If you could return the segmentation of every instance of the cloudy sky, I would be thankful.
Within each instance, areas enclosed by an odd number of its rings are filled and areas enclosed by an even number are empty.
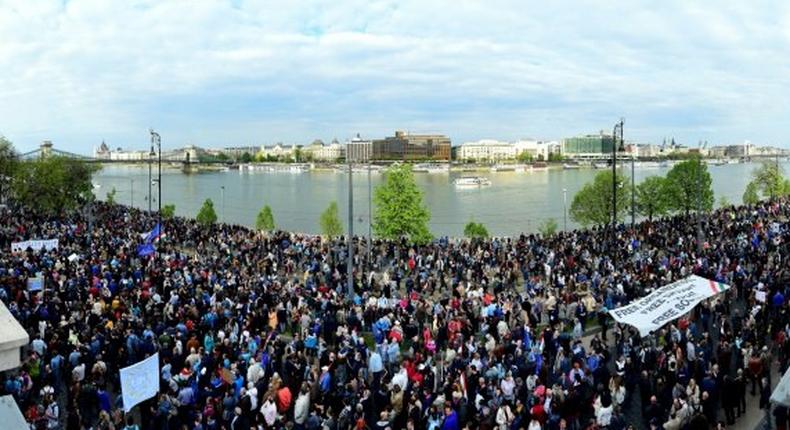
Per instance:
[[[161,132],[164,146],[223,146],[347,138],[357,132],[377,138],[397,129],[444,132],[456,143],[483,138],[513,139],[529,137],[552,139],[610,128],[621,115],[626,118],[626,139],[658,142],[666,135],[691,144],[702,138],[715,143],[752,142],[788,146],[790,119],[790,2],[783,0],[759,2],[701,1],[466,1],[462,0],[220,1],[0,0],[0,131],[24,151],[46,138],[62,149],[87,153],[104,138],[111,146],[145,147],[150,126]]]

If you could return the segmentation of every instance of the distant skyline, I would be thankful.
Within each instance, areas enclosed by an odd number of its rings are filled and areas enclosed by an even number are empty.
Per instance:
[[[673,135],[679,143],[737,144],[747,139],[758,145],[790,146],[790,2],[671,1],[659,2],[640,0],[601,2],[578,0],[563,2],[507,1],[482,2],[353,0],[333,2],[309,0],[286,2],[233,0],[217,1],[0,0],[0,131],[21,151],[34,149],[43,140],[52,140],[58,149],[87,154],[104,139],[109,146],[143,150],[148,144],[148,128],[156,128],[166,149],[190,144],[211,147],[310,142],[315,139],[342,141],[358,133],[372,138],[390,135],[396,130],[446,133],[455,144],[486,138],[509,140],[531,137],[548,140],[607,130],[624,116],[626,140],[657,143]]]

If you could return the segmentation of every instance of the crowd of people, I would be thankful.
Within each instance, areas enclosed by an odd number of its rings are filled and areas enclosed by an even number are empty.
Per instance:
[[[157,224],[157,215],[118,205],[95,203],[90,224],[82,213],[49,217],[17,207],[0,209],[0,298],[31,336],[21,369],[2,373],[0,391],[12,394],[34,429],[199,430],[300,429],[318,430],[603,429],[648,428],[653,429],[724,428],[735,423],[747,408],[767,408],[772,379],[788,367],[790,271],[788,262],[790,201],[721,208],[703,216],[701,245],[694,214],[611,228],[576,230],[545,237],[526,233],[518,237],[469,240],[438,239],[425,247],[394,241],[355,239],[353,296],[348,289],[345,240],[282,232],[264,233],[228,224],[201,225],[193,220],[178,218],[164,220],[155,255],[140,257],[137,250],[143,235]],[[607,312],[692,273],[733,287],[644,338],[629,326],[615,324]],[[118,370],[159,352],[159,393],[124,415]],[[10,253],[10,244],[21,240],[58,238],[58,249]],[[787,424],[787,409],[779,406],[771,411],[778,429]],[[44,278],[42,291],[28,291],[28,278]]]

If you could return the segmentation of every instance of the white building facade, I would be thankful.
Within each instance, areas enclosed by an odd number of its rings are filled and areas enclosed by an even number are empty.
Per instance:
[[[516,157],[516,148],[512,143],[487,139],[474,142],[467,142],[460,145],[456,151],[456,156],[459,161],[495,161],[513,159]]]
[[[372,156],[372,141],[361,138],[359,134],[346,142],[346,155],[349,162],[366,162],[370,160]]]
[[[334,140],[328,145],[318,142],[319,143],[314,143],[302,150],[316,161],[322,161],[333,162],[345,157],[346,153],[346,147],[335,140]]]
[[[515,156],[517,157],[526,152],[535,160],[545,161],[550,159],[551,155],[559,155],[562,151],[562,145],[557,141],[541,141],[529,139],[523,139],[513,143],[515,150]]]

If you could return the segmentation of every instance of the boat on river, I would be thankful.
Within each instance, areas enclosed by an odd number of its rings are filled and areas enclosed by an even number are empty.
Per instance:
[[[414,164],[412,171],[418,173],[432,173],[436,174],[449,173],[449,164],[424,163],[422,164]]]
[[[577,162],[568,162],[563,164],[563,169],[566,170],[573,170],[580,169],[581,165]]]
[[[474,176],[476,177],[466,177],[456,178],[453,182],[454,185],[459,188],[470,188],[486,186],[491,186],[491,181],[487,178]]]
[[[531,165],[531,169],[530,170],[534,172],[544,172],[549,170],[549,167],[547,163],[543,162],[536,162]]]
[[[606,162],[597,161],[592,163],[592,167],[595,169],[606,169],[610,167],[611,166],[610,164]]]
[[[499,164],[491,166],[490,170],[493,172],[510,172],[523,173],[526,169],[524,165],[520,164]]]

